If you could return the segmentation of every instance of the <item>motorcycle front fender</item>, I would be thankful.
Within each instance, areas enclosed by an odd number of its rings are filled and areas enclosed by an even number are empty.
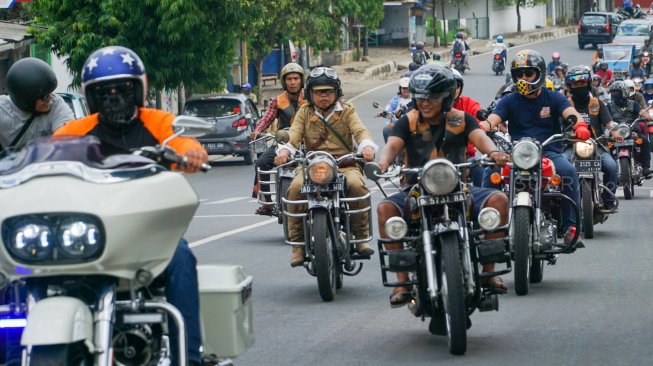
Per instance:
[[[530,193],[526,192],[520,192],[516,194],[516,195],[513,207],[517,207],[522,206],[532,207],[532,202]]]
[[[622,148],[624,149],[619,149],[618,153],[618,157],[630,157],[630,150],[626,148]]]
[[[75,298],[63,296],[57,296],[38,301],[30,311],[27,317],[27,323],[21,339],[21,345],[26,346],[34,346],[60,344],[68,344],[80,341],[84,341],[90,351],[94,352],[93,339],[93,316],[87,305],[80,300]]]

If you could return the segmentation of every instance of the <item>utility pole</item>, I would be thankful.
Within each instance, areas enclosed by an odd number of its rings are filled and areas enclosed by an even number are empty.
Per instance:
[[[436,0],[433,0],[433,16],[434,20],[433,24],[434,38],[434,47],[439,47],[440,45],[440,41],[438,37],[437,27],[438,21],[436,7]]]

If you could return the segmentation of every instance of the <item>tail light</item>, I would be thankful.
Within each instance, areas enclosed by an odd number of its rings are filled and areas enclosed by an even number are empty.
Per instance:
[[[247,119],[243,118],[240,119],[232,123],[232,127],[237,129],[238,132],[245,130],[247,127]]]
[[[607,33],[608,32],[609,34],[611,27],[610,29],[610,25],[609,21],[605,23],[605,28]]]
[[[497,53],[494,57],[495,60],[500,60],[501,58],[502,57],[498,54]]]
[[[653,123],[649,122],[647,125],[647,130],[649,134],[652,134],[653,132]]]
[[[460,57],[463,55],[460,53],[456,53],[454,56],[459,58]]]
[[[579,21],[578,24],[578,33],[581,33],[581,21]]]

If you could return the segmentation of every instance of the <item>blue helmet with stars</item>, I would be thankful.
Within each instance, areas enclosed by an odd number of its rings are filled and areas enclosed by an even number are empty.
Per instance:
[[[145,100],[147,85],[147,78],[144,65],[139,56],[133,51],[125,47],[119,46],[107,46],[97,50],[90,55],[85,62],[82,72],[82,88],[92,113],[97,112],[98,106],[93,86],[97,84],[99,85],[111,82],[117,82],[130,80],[134,82],[134,102],[136,106],[141,107],[145,105]]]

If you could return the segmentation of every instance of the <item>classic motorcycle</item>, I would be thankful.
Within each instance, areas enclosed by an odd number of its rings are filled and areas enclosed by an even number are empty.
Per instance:
[[[169,322],[176,323],[180,365],[186,365],[186,341],[184,320],[180,312],[167,301],[155,279],[163,272],[171,259],[199,204],[197,195],[182,174],[171,172],[156,161],[185,165],[186,160],[165,146],[175,136],[198,136],[212,130],[211,125],[195,117],[181,116],[174,121],[175,134],[160,146],[142,148],[132,155],[116,155],[105,158],[99,154],[99,140],[92,136],[35,142],[0,162],[0,192],[2,232],[0,251],[0,284],[17,294],[12,303],[0,307],[2,327],[19,322],[25,327],[21,341],[23,365],[162,365],[171,363]],[[224,335],[224,326],[214,319],[227,310],[205,303],[212,295],[205,288],[220,285],[219,276],[224,276],[217,266],[198,266],[200,282],[204,334]],[[251,309],[229,316],[240,317],[237,327],[252,327],[250,286],[238,299]],[[225,346],[220,342],[227,338],[204,338],[204,353],[209,354]],[[254,342],[249,328],[239,345],[241,353]],[[18,292],[26,288],[26,302],[22,302]]]
[[[365,167],[366,178],[374,181],[383,193],[387,196],[380,179],[390,180],[402,174],[417,176],[418,182],[410,187],[404,217],[392,217],[385,224],[385,230],[389,238],[377,240],[383,284],[387,287],[407,286],[412,287],[411,300],[408,306],[414,316],[422,318],[431,317],[429,332],[438,335],[447,335],[449,351],[453,354],[465,354],[467,345],[467,329],[472,325],[468,317],[476,310],[483,311],[498,310],[498,297],[495,290],[481,286],[481,279],[510,272],[510,259],[506,239],[483,240],[484,233],[507,231],[507,226],[500,227],[500,214],[495,208],[484,208],[479,215],[480,229],[474,229],[471,224],[470,211],[470,186],[462,180],[462,172],[475,166],[493,166],[494,163],[481,158],[468,163],[454,164],[442,157],[428,161],[422,168],[402,168],[382,174],[378,164],[368,163]],[[479,264],[506,263],[506,269],[488,273],[480,273]],[[410,272],[410,280],[403,282],[388,282],[388,272]],[[402,243],[402,248],[397,250],[386,250],[383,244]]]
[[[327,152],[314,151],[304,155],[298,152],[300,156],[290,160],[298,164],[303,171],[304,181],[300,192],[307,198],[302,200],[290,200],[281,196],[281,207],[284,217],[303,219],[304,240],[300,242],[290,241],[287,219],[283,221],[285,243],[292,246],[305,246],[305,256],[304,266],[308,273],[317,278],[318,290],[323,301],[328,302],[333,300],[337,290],[343,286],[343,275],[354,276],[361,272],[363,264],[356,261],[369,259],[371,257],[358,254],[355,249],[356,244],[366,243],[372,240],[371,192],[359,197],[346,198],[346,184],[344,174],[338,172],[338,165],[347,161],[360,162],[364,160],[354,154],[346,154],[337,159]],[[369,235],[365,238],[354,238],[351,229],[351,216],[368,212]],[[306,213],[295,213],[288,211],[291,206],[307,206]],[[365,203],[366,207],[359,209],[351,209],[350,204]]]
[[[604,205],[602,197],[604,192],[613,196],[614,195],[609,188],[603,185],[600,174],[602,166],[600,157],[597,150],[601,148],[599,143],[593,139],[585,141],[576,140],[572,145],[573,151],[571,161],[575,166],[579,179],[581,202],[582,228],[585,238],[594,238],[594,225],[605,222],[611,213],[616,212],[619,203],[618,199],[614,197],[616,205],[612,209],[608,210],[604,209]]]
[[[619,186],[623,187],[624,198],[628,200],[632,199],[635,194],[634,185],[642,186],[645,178],[643,174],[643,167],[641,163],[642,146],[642,142],[641,138],[634,139],[632,134],[635,124],[639,124],[641,120],[637,118],[633,123],[629,124],[625,123],[621,123],[615,127],[617,134],[624,140],[620,142],[616,141],[611,142],[612,154],[618,164],[618,176]]]
[[[555,168],[551,160],[542,156],[542,149],[551,143],[569,141],[569,137],[563,134],[555,134],[542,143],[532,138],[525,137],[514,142],[512,149],[512,163],[504,167],[501,175],[493,174],[491,179],[494,184],[504,181],[508,186],[510,209],[510,241],[514,264],[515,292],[519,295],[526,295],[529,290],[529,283],[540,283],[543,278],[544,261],[555,265],[558,254],[571,253],[578,239],[579,231],[575,231],[573,239],[567,245],[558,243],[558,238],[563,235],[560,223],[562,219],[561,203],[567,201],[576,212],[576,217],[581,218],[579,210],[573,200],[560,192],[561,177],[555,173]]]
[[[493,61],[492,68],[493,72],[497,75],[503,74],[503,72],[505,69],[504,61],[500,53],[494,53],[493,56]]]

